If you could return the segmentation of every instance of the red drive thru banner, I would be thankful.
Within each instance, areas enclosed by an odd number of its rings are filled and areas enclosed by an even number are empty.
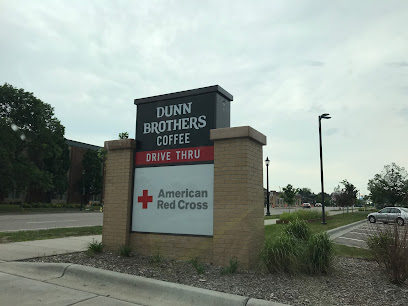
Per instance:
[[[176,149],[161,150],[138,152],[136,154],[136,159],[135,164],[138,166],[152,165],[169,164],[167,163],[176,164],[196,162],[209,162],[214,160],[214,146],[207,146],[205,147],[196,147]]]
[[[228,92],[217,85],[208,87],[134,100],[137,108],[134,194],[133,198],[132,231],[145,232],[202,235],[211,236],[213,232],[213,179],[214,147],[210,137],[210,129],[229,127],[230,123],[230,103],[233,98]]]

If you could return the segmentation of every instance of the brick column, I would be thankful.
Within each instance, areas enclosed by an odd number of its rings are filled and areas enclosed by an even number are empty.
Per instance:
[[[235,256],[238,260],[241,268],[247,269],[256,267],[264,239],[264,215],[263,180],[263,165],[262,146],[266,144],[266,136],[248,126],[218,129],[211,130],[210,138],[214,141],[214,223],[213,258],[214,264],[225,266],[229,264],[229,259]]]
[[[104,197],[104,215],[103,224],[102,241],[106,249],[111,250],[118,250],[121,245],[128,245],[129,241],[130,224],[134,165],[134,150],[136,146],[135,140],[131,139],[125,139],[121,140],[106,141],[104,146],[107,151]]]

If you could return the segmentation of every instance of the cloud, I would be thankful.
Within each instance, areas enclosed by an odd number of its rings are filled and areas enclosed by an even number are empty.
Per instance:
[[[331,136],[336,134],[340,131],[339,130],[338,128],[328,128],[330,129],[326,129],[328,130],[323,133],[327,136]]]
[[[406,119],[408,119],[408,107],[405,107],[401,109],[400,110],[398,113],[398,114]]]
[[[408,68],[408,62],[404,61],[399,61],[401,62],[394,62],[388,63],[389,66],[397,68]]]
[[[319,190],[318,114],[331,113],[332,119],[325,122],[323,130],[328,192],[343,179],[347,179],[361,189],[365,188],[368,179],[392,161],[406,167],[407,144],[402,142],[408,129],[406,74],[408,48],[405,37],[407,1],[395,1],[392,6],[383,1],[357,1],[351,6],[340,1],[331,3],[321,0],[311,2],[271,1],[258,1],[256,5],[245,1],[176,1],[172,2],[154,1],[69,1],[20,1],[18,5],[12,0],[3,0],[0,12],[0,34],[2,38],[2,56],[0,60],[0,80],[29,91],[54,107],[57,116],[66,128],[66,138],[102,146],[104,141],[117,138],[118,133],[127,131],[134,138],[136,108],[132,99],[218,84],[235,96],[231,106],[231,122],[233,126],[250,125],[269,137],[263,152],[276,164],[272,186],[284,186],[291,182],[295,185]]]
[[[311,60],[313,61],[310,61],[306,62],[306,65],[308,65],[316,67],[321,67],[325,65],[325,63],[321,61]]]

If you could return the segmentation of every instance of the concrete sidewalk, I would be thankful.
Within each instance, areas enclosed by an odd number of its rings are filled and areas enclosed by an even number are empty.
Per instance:
[[[264,220],[264,225],[269,225],[276,224],[276,221],[280,219],[267,219],[269,220]]]
[[[278,306],[282,304],[209,290],[136,276],[68,263],[49,263],[13,262],[17,260],[75,252],[86,250],[88,244],[94,240],[101,242],[101,235],[95,236],[74,237],[13,243],[0,244],[0,289],[2,293],[0,297],[0,305],[71,305],[90,306],[119,305],[209,305]]]
[[[95,241],[102,242],[102,235],[94,235],[92,236],[70,237],[64,238],[41,240],[30,241],[0,244],[0,261],[14,261],[45,256],[77,252],[86,250],[89,243]]]
[[[0,266],[0,287],[3,292],[0,296],[0,305],[115,305],[210,305],[277,306],[282,304],[214,291],[130,275],[72,264],[59,263],[55,264],[16,262],[2,262]]]

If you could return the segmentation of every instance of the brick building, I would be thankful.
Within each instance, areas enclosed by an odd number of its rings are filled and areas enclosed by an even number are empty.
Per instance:
[[[56,195],[56,199],[53,199],[53,202],[60,201],[62,200],[65,203],[81,203],[81,196],[82,196],[80,183],[82,178],[83,165],[82,163],[84,155],[87,150],[98,150],[102,147],[97,146],[66,139],[66,143],[67,143],[69,147],[70,157],[70,168],[68,172],[68,187],[67,192],[62,195]],[[88,200],[100,201],[100,195],[95,198]],[[57,199],[60,198],[61,200]]]
[[[287,207],[287,203],[285,202],[281,192],[273,191],[268,192],[270,193],[270,197],[269,199],[270,207]],[[295,202],[293,206],[296,207],[300,206],[302,203],[302,199],[300,195],[296,195],[295,198]],[[264,189],[265,199],[265,204],[266,202],[266,189]]]
[[[70,168],[67,173],[68,179],[68,188],[66,192],[62,194],[53,194],[51,201],[53,203],[81,203],[82,195],[80,183],[82,178],[83,165],[82,163],[84,155],[87,150],[99,150],[101,147],[67,139],[66,142],[69,148]],[[24,202],[25,198],[25,194],[22,193],[10,192],[8,196],[4,199],[4,203],[9,203]],[[47,198],[47,193],[43,192],[38,192],[29,195],[33,202],[50,202]],[[98,195],[90,199],[86,200],[100,201],[102,195]]]

